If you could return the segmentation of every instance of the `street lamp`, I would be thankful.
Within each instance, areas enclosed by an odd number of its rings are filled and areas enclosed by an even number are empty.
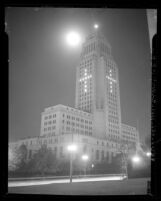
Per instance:
[[[73,164],[73,153],[77,151],[77,146],[74,144],[72,144],[67,147],[67,148],[70,153],[70,183],[72,183],[72,178]]]
[[[94,24],[94,28],[97,29],[98,29],[99,25],[98,27],[98,24]]]
[[[126,176],[127,179],[128,177],[128,166],[127,168],[128,164],[128,146],[125,144],[121,144],[120,148],[117,153],[121,153],[122,157],[122,168],[123,174],[127,175]],[[124,171],[123,170],[125,170],[125,174]]]
[[[86,176],[86,162],[87,162],[89,158],[88,155],[84,154],[83,156],[82,154],[82,160],[85,162],[84,173]]]
[[[137,155],[136,154],[133,158],[132,156],[132,162],[135,164],[139,164],[141,162],[141,158]]]
[[[147,157],[151,157],[151,152],[147,152],[146,155]]]

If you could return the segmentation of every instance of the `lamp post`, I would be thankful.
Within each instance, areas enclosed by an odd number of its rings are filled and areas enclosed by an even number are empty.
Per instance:
[[[70,153],[70,183],[72,183],[72,179],[73,165],[73,153],[77,151],[77,146],[74,144],[72,144],[68,146],[68,150]]]
[[[86,175],[86,162],[87,162],[89,158],[88,155],[84,155],[86,154],[82,155],[82,159],[85,163],[84,171],[84,175]]]
[[[127,145],[123,144],[122,144],[118,152],[116,153],[121,153],[122,155],[122,170],[124,171],[125,169],[125,173],[123,172],[126,176],[128,179],[128,174],[127,163],[127,159],[128,149]]]

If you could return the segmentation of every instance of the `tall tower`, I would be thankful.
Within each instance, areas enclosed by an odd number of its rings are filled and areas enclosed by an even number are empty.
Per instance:
[[[120,97],[119,86],[118,69],[116,63],[115,63],[111,54],[111,46],[97,28],[95,31],[89,35],[86,39],[85,43],[83,44],[82,51],[79,64],[76,71],[76,93],[75,106],[79,109],[93,114],[94,127],[94,131],[93,135],[99,138],[107,138],[116,141],[120,140],[121,130],[121,120]]]

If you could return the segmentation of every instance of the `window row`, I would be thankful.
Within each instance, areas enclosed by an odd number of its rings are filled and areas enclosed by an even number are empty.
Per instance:
[[[45,131],[55,130],[56,128],[56,126],[51,126],[53,127],[45,127],[44,130]]]
[[[74,116],[67,115],[67,117],[66,115],[67,119],[75,120],[82,123],[88,124],[92,124],[92,121],[85,120],[77,117],[72,117]],[[74,124],[76,123],[72,122],[70,123],[74,123]],[[63,117],[65,117],[64,115]]]
[[[56,124],[56,120],[52,120],[54,121],[46,121],[44,122],[44,126],[54,124]]]
[[[49,119],[56,118],[56,114],[52,114],[54,115],[49,115],[44,117],[45,120]]]

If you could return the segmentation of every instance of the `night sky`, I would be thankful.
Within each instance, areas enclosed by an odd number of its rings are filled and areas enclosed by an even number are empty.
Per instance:
[[[120,93],[121,103],[122,122],[133,126],[137,126],[137,120],[141,139],[151,134],[151,60],[148,27],[146,15],[146,11],[142,9],[94,9],[76,8],[72,9],[68,8],[14,8],[10,7],[6,11],[5,21],[8,23],[6,29],[9,36],[9,130],[9,140],[13,141],[18,139],[40,135],[41,113],[47,107],[62,104],[74,107],[75,103],[76,65],[78,65],[81,51],[81,46],[75,47],[70,47],[65,40],[65,36],[68,32],[73,30],[79,32],[83,41],[93,28],[95,22],[99,24],[99,28],[110,44],[112,48],[112,55],[119,68]]]

